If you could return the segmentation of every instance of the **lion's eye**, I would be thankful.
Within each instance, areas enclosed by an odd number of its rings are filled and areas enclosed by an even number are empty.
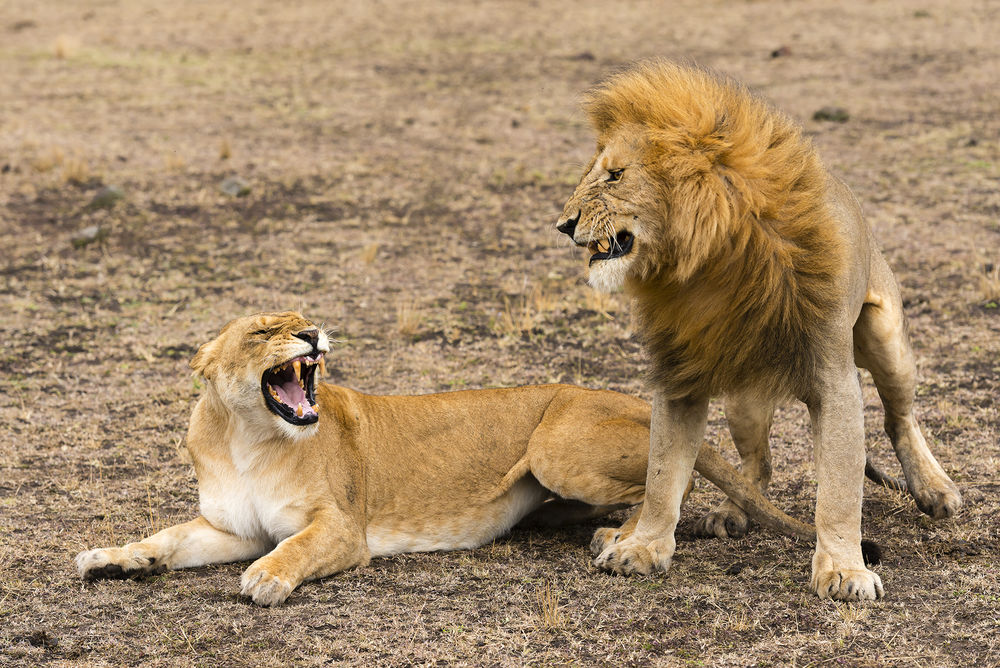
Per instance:
[[[265,329],[261,329],[255,331],[250,334],[253,336],[263,336],[268,334],[269,330]]]
[[[621,179],[622,175],[624,171],[624,167],[619,169],[608,170],[608,178],[605,180],[608,182],[615,182]]]

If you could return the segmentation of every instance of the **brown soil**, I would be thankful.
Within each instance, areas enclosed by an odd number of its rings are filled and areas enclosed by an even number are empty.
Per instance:
[[[1000,379],[1000,40],[1000,7],[980,0],[943,3],[797,2],[352,3],[38,2],[7,0],[0,15],[0,427],[0,664],[131,665],[443,664],[712,665],[995,665],[1000,663],[1000,459],[997,386]],[[236,598],[240,564],[175,572],[137,582],[80,583],[70,560],[79,549],[129,541],[197,513],[195,480],[182,448],[187,416],[197,391],[186,364],[195,349],[230,318],[255,310],[294,308],[337,329],[341,341],[329,358],[335,383],[390,394],[561,380],[643,394],[642,362],[623,297],[596,297],[582,282],[582,260],[552,225],[593,145],[578,106],[580,92],[614,69],[647,55],[686,58],[733,73],[801,120],[827,162],[859,196],[902,286],[920,371],[919,410],[934,451],[964,492],[966,505],[955,520],[931,522],[909,499],[868,486],[865,533],[884,544],[885,601],[865,606],[834,604],[807,593],[810,547],[760,531],[732,542],[692,540],[693,521],[721,496],[703,482],[685,510],[675,565],[667,577],[611,578],[590,566],[586,544],[596,524],[561,531],[521,530],[476,551],[401,556],[301,587],[280,609],[259,609]],[[815,490],[804,410],[793,405],[776,416],[774,500],[791,513],[809,518]],[[883,434],[877,396],[866,383],[869,447],[887,470],[899,471]],[[219,184],[236,174],[250,185],[244,198],[223,194]],[[732,452],[717,405],[709,436]],[[113,184],[125,195],[103,207],[94,195]],[[825,106],[846,110],[831,122],[812,118]]]

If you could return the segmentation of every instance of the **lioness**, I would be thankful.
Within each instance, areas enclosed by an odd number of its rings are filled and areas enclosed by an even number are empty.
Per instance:
[[[590,516],[643,501],[650,419],[649,404],[631,396],[564,385],[549,385],[416,396],[371,396],[316,380],[330,343],[326,334],[296,312],[258,314],[234,320],[196,353],[191,367],[207,381],[193,412],[186,441],[198,476],[201,516],[132,544],[80,552],[75,561],[83,579],[117,578],[215,563],[257,559],[242,575],[242,593],[261,605],[279,604],[302,582],[368,563],[370,557],[403,552],[471,548],[491,541],[534,510],[539,522],[560,522]],[[705,447],[695,467],[766,525],[809,540],[814,531],[774,508],[713,450]]]
[[[748,477],[763,491],[770,480],[769,430],[776,401],[795,396],[807,405],[813,425],[818,486],[815,517],[818,539],[812,565],[811,587],[819,596],[847,600],[882,597],[882,582],[862,561],[860,522],[865,461],[862,398],[855,364],[870,370],[885,408],[885,426],[918,507],[935,518],[951,516],[962,504],[959,492],[929,451],[913,413],[915,374],[898,288],[849,188],[825,170],[809,142],[793,122],[737,83],[706,71],[667,62],[648,62],[613,76],[590,92],[585,107],[597,135],[597,149],[556,226],[588,250],[589,283],[600,290],[625,289],[634,299],[639,330],[649,357],[654,391],[647,496],[633,531],[606,545],[596,562],[601,568],[622,573],[668,570],[675,547],[674,532],[684,491],[705,430],[709,397],[724,394],[731,432]],[[743,510],[728,502],[702,522],[703,533],[722,536],[742,533],[747,528]]]

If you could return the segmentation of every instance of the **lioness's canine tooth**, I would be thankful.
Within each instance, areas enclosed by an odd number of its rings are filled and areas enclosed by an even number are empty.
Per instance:
[[[297,359],[292,362],[292,365],[295,373],[296,379],[300,381],[301,385],[301,361]]]
[[[301,416],[302,418],[304,413],[303,408],[301,403],[297,405],[296,410],[296,415],[301,418]]]
[[[325,357],[321,356],[319,358],[319,368],[320,374],[324,376],[326,375],[325,362]]]

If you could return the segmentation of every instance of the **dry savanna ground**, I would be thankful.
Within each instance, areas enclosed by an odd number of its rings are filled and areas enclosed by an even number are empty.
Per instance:
[[[800,1],[558,2],[134,2],[5,0],[0,12],[0,665],[129,665],[441,664],[708,665],[995,665],[1000,663],[1000,498],[997,388],[1000,375],[1000,6],[986,0],[935,2]],[[70,561],[79,549],[130,541],[197,513],[196,483],[183,445],[187,418],[198,389],[186,365],[194,350],[232,317],[258,310],[295,308],[337,330],[340,342],[329,358],[332,381],[370,392],[401,394],[561,380],[644,395],[642,359],[623,296],[597,297],[582,282],[583,262],[552,225],[593,145],[578,104],[581,91],[628,61],[651,56],[683,58],[733,73],[801,120],[827,163],[855,189],[901,283],[920,371],[919,412],[933,449],[964,492],[966,506],[954,520],[931,522],[908,498],[867,486],[864,531],[884,545],[885,600],[860,607],[821,601],[806,591],[811,547],[760,530],[736,541],[693,540],[692,523],[721,496],[703,480],[684,510],[675,565],[667,577],[611,578],[590,566],[586,544],[597,523],[563,530],[516,530],[493,544],[466,552],[398,556],[300,588],[282,608],[260,610],[237,597],[240,564],[169,573],[141,581],[80,583]],[[780,410],[772,435],[776,469],[772,498],[802,519],[810,516],[815,487],[805,413],[795,405]],[[887,470],[899,471],[881,427],[878,399],[866,379],[868,447]],[[715,403],[709,436],[731,457],[734,451]],[[823,106],[844,109],[827,120],[813,116]]]

